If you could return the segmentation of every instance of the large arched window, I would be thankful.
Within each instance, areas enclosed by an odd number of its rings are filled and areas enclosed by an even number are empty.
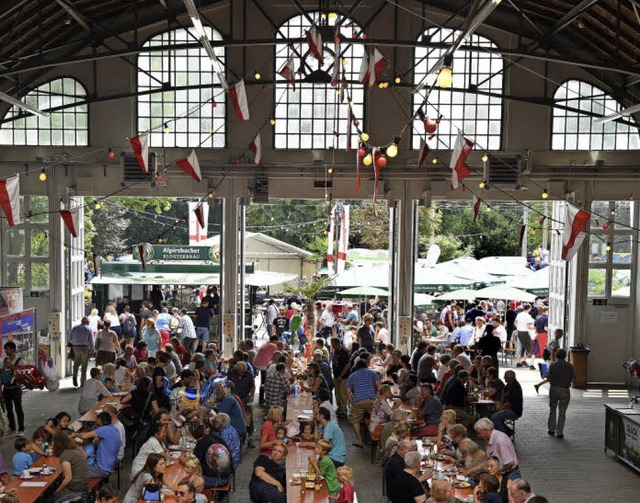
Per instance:
[[[138,132],[151,131],[149,145],[159,147],[225,147],[225,97],[217,77],[204,49],[199,44],[197,34],[194,28],[185,29],[181,28],[156,35],[146,42],[143,48],[162,46],[192,44],[192,48],[177,50],[165,50],[142,52],[138,59]],[[222,39],[220,33],[209,27],[205,27],[208,38],[214,41]],[[224,47],[216,47],[213,52],[224,65]],[[168,86],[175,90],[161,91],[162,88]],[[216,97],[216,107],[212,106],[212,101]],[[169,132],[165,132],[165,122]]]
[[[15,106],[10,109],[4,119],[14,119],[9,122],[4,123],[0,129],[0,144],[7,145],[78,146],[88,146],[88,106],[87,103],[50,112],[49,117],[42,117],[30,114]],[[69,105],[78,102],[85,102],[87,93],[83,85],[74,78],[66,77],[46,82],[27,94],[23,99],[25,103],[37,109],[45,111]]]
[[[452,149],[459,128],[480,147],[489,150],[499,150],[501,145],[502,111],[503,75],[503,60],[500,54],[496,53],[497,46],[487,38],[473,34],[454,55],[452,64],[453,82],[451,89],[443,90],[436,86],[429,96],[428,105],[423,109],[426,115],[435,119],[440,114],[444,117],[438,128],[438,133],[428,143],[432,149]],[[428,83],[421,92],[414,94],[414,111],[422,104],[429,86],[435,79],[435,75],[427,77],[428,72],[444,53],[446,49],[415,47],[415,82],[419,83],[426,77]],[[433,43],[452,44],[459,36],[461,32],[442,28],[430,28],[421,36],[421,40],[428,40]],[[416,120],[413,138],[413,148],[419,148],[421,135],[424,131],[422,120]],[[492,51],[472,50],[476,47],[489,49]]]
[[[347,98],[342,102],[334,87],[327,82],[331,80],[335,56],[335,46],[333,38],[324,42],[324,65],[319,69],[319,64],[309,51],[306,43],[296,45],[297,53],[292,50],[287,43],[276,43],[275,70],[276,77],[275,98],[277,103],[275,111],[275,148],[286,149],[328,149],[335,145],[339,148],[346,148],[349,107]],[[341,16],[327,19],[329,26],[334,26],[337,21],[340,25],[340,31],[345,41],[340,45],[341,59],[347,63],[344,67],[346,80],[349,81],[349,91],[353,104],[353,112],[356,118],[362,120],[364,111],[364,92],[363,85],[359,83],[359,72],[364,49],[363,44],[350,44],[352,34],[360,32],[360,28],[352,21]],[[291,38],[305,38],[305,31],[312,27],[309,17],[314,18],[319,25],[320,13],[308,13],[291,18],[279,28],[276,39]],[[295,91],[278,72],[290,56],[293,56],[295,71],[301,70],[301,74],[296,75]],[[350,139],[352,146],[356,145],[357,139],[354,134]]]
[[[595,122],[596,116],[607,116],[620,111],[622,107],[616,100],[597,87],[585,82],[577,80],[569,80],[559,87],[554,96],[556,106],[553,110],[552,150],[628,150],[640,148],[640,139],[637,127],[628,124],[635,122],[630,118],[625,118],[625,123],[612,121],[601,124]]]

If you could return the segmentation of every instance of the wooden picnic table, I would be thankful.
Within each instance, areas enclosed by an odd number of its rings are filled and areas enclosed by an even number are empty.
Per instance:
[[[14,477],[5,489],[8,491],[15,488],[16,494],[20,502],[35,502],[44,496],[62,475],[59,458],[50,456],[41,458],[33,464],[30,468],[40,468],[46,464],[46,465],[54,470],[51,474],[47,475],[37,474],[31,479],[25,480],[19,477]],[[39,484],[37,486],[29,486],[33,483]]]
[[[116,396],[109,396],[102,399],[87,412],[71,424],[71,428],[77,431],[81,427],[86,423],[95,423],[97,415],[97,411],[102,411],[105,405],[110,404],[115,406],[118,410],[122,407],[121,400],[122,397]]]

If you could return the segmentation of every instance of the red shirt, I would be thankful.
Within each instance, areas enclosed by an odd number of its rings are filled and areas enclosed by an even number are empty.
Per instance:
[[[353,503],[354,499],[354,489],[352,485],[344,484],[340,491],[337,499],[337,503]]]
[[[271,342],[267,342],[260,347],[254,359],[253,364],[254,367],[264,371],[271,362],[272,357],[277,348],[275,344]]]
[[[261,438],[266,436],[266,442],[271,442],[276,439],[276,435],[274,426],[271,421],[267,420],[264,423],[261,429]],[[266,449],[259,449],[259,454],[264,454],[268,456],[272,455],[272,448],[268,448]]]
[[[148,351],[149,350],[145,349],[140,350],[140,349],[136,347],[133,353],[138,363],[142,362],[146,362],[148,358]]]

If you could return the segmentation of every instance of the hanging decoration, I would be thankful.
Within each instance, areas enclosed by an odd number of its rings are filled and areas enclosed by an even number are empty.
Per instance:
[[[203,212],[203,203],[201,202],[195,206],[194,210],[193,210],[200,228],[205,229],[204,215]]]
[[[472,208],[473,212],[473,223],[475,224],[477,219],[482,201],[480,198],[478,198],[474,193],[473,198]]]
[[[366,87],[373,87],[384,69],[387,61],[385,58],[375,47],[372,54],[367,53],[366,50],[362,58],[361,66],[359,76],[360,82]]]
[[[0,207],[7,218],[8,226],[12,227],[21,222],[20,217],[20,190],[19,175],[15,175],[15,176],[1,180],[0,181]]]
[[[144,245],[140,244],[142,245],[138,245],[138,250],[140,258],[141,264],[143,270],[146,270],[146,251]]]
[[[262,165],[262,154],[260,134],[259,132],[250,144],[249,147],[254,156],[254,162],[258,165]]]
[[[74,208],[66,209],[65,210],[61,202],[61,208],[59,212],[62,219],[70,233],[75,239],[78,235],[79,223],[79,208]]]
[[[322,67],[324,62],[323,57],[323,43],[321,35],[316,29],[315,27],[311,27],[310,30],[306,30],[306,39],[309,46],[309,51],[319,63],[320,67]]]
[[[134,154],[137,159],[140,166],[142,170],[145,174],[149,172],[148,165],[149,139],[149,133],[142,133],[135,137],[128,138],[133,150]]]
[[[337,266],[336,274],[339,274],[345,270],[346,264],[350,227],[350,214],[348,205],[338,205],[338,217],[340,220],[340,233],[338,245]]]
[[[523,224],[523,225],[520,226],[519,233],[519,246],[521,247],[522,245],[526,229],[527,226]]]
[[[373,200],[373,204],[374,216],[377,217],[377,209],[376,202],[378,189],[379,185],[380,175],[380,166],[378,157],[379,155],[379,148],[373,148],[371,156],[372,154],[374,168],[375,180],[374,187]]]
[[[98,256],[96,252],[93,252],[92,255],[92,259],[94,270],[94,275],[97,276],[98,274]]]
[[[231,97],[235,113],[241,123],[247,121],[251,118],[250,117],[245,85],[243,78],[238,82],[229,88],[229,93]]]
[[[334,274],[333,246],[334,244],[335,230],[335,208],[332,208],[330,215],[329,228],[327,238],[327,272],[330,277]]]
[[[561,258],[566,261],[570,261],[578,250],[584,240],[586,233],[582,232],[591,217],[591,213],[580,209],[567,202],[565,212],[565,222],[562,240],[563,245]]]
[[[189,201],[188,206],[189,211],[187,220],[188,226],[189,245],[197,245],[204,241],[206,241],[208,237],[208,227],[209,203],[201,201],[197,202]]]
[[[430,151],[430,149],[426,141],[425,141],[421,139],[421,154],[419,159],[418,168],[421,168],[424,163],[426,160]]]
[[[361,186],[360,165],[361,158],[365,155],[364,145],[360,142],[358,148],[356,151],[356,184],[355,191],[357,195]]]
[[[293,90],[295,90],[295,70],[293,57],[289,56],[284,64],[278,71],[279,74],[289,82],[292,86]]]
[[[188,157],[176,161],[177,165],[194,179],[198,182],[202,181],[201,171],[198,159],[195,150],[193,149]]]
[[[474,145],[473,141],[467,138],[459,130],[455,145],[451,156],[450,167],[452,171],[452,180],[451,184],[452,190],[457,189],[460,182],[461,182],[473,173],[470,167],[465,163]]]

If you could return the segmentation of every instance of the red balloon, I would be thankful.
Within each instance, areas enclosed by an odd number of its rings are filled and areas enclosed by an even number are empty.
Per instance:
[[[387,158],[384,156],[380,156],[377,160],[378,166],[381,167],[385,167],[387,164]]]
[[[364,157],[366,154],[365,150],[361,148],[361,149],[358,150],[358,153],[359,157]]]
[[[609,223],[606,223],[602,225],[603,229],[607,230],[609,227]]]
[[[437,128],[437,123],[433,121],[432,121],[427,117],[426,117],[423,122],[424,124],[425,132],[429,134],[434,134]]]

